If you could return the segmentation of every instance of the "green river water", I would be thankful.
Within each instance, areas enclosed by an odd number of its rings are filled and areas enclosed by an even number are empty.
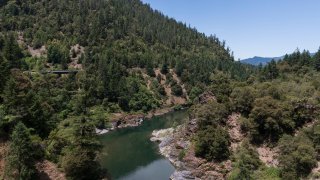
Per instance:
[[[186,119],[187,115],[186,111],[175,111],[162,116],[151,118],[153,119],[144,121],[142,125],[138,127],[132,127],[116,130],[100,137],[100,139],[104,147],[103,149],[101,161],[102,166],[107,169],[112,179],[129,180],[167,180],[174,171],[174,168],[169,161],[159,154],[158,144],[150,141],[151,134],[153,130],[166,129],[181,124]]]

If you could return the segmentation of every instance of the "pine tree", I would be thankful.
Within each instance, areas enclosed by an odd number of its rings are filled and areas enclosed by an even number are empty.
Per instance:
[[[278,70],[276,61],[273,58],[272,61],[267,64],[262,70],[262,73],[263,77],[267,80],[272,80],[278,77],[279,75],[279,70]]]
[[[147,61],[147,63],[146,70],[148,75],[152,77],[155,77],[156,75],[154,71],[153,66],[151,61]]]
[[[1,93],[9,76],[10,72],[9,73],[9,68],[8,61],[0,55],[0,93]],[[0,101],[1,103],[1,99]]]
[[[175,68],[175,71],[178,76],[181,76],[183,72],[183,68],[184,69],[182,61],[178,60],[180,61],[177,61]]]
[[[320,71],[320,47],[318,51],[314,56],[313,58],[314,60],[314,66],[317,71]]]
[[[5,176],[9,179],[14,178],[12,179],[17,179],[30,180],[35,178],[36,169],[35,168],[35,161],[33,153],[34,151],[30,137],[30,134],[28,130],[24,124],[20,122],[16,125],[11,137],[12,139],[11,141],[9,153],[7,159],[6,174]]]
[[[300,61],[300,65],[303,66],[309,66],[311,63],[311,59],[310,52],[305,50],[301,53]]]
[[[87,117],[81,117],[74,123],[74,134],[75,140],[66,150],[66,152],[62,159],[62,165],[69,179],[83,179],[81,180],[90,179],[99,179],[103,176],[102,171],[100,164],[95,160],[101,148],[101,146],[96,139],[95,127],[94,126]]]
[[[29,103],[30,103],[30,97],[31,83],[30,79],[23,74],[20,70],[13,69],[12,71],[11,69],[11,75],[10,79],[6,82],[6,85],[3,91],[3,97],[4,105],[6,109],[7,112],[17,117],[22,118],[26,117],[28,113],[27,111]]]
[[[16,40],[14,35],[12,34],[10,34],[5,38],[3,52],[4,57],[8,62],[8,64],[10,69],[15,68],[20,68],[21,66],[21,59],[23,56],[22,52]]]
[[[169,71],[168,67],[168,63],[166,62],[164,62],[161,68],[161,73],[163,74],[167,74]]]

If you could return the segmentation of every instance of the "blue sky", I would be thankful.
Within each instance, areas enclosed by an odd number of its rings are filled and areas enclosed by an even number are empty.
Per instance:
[[[165,14],[178,20],[197,28],[200,32],[204,32],[208,35],[215,34],[221,39],[226,41],[227,45],[234,51],[235,57],[242,59],[255,56],[271,57],[284,55],[286,53],[292,53],[297,47],[301,50],[306,49],[316,53],[320,46],[320,0],[141,0],[145,3],[150,4],[152,8],[159,10]]]

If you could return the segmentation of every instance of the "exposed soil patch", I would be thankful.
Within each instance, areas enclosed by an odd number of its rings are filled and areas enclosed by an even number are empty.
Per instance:
[[[155,71],[156,77],[160,75],[161,77],[161,79],[160,84],[163,85],[165,84],[166,80],[166,76],[165,75],[161,73],[160,69],[155,69]]]
[[[28,45],[28,51],[32,56],[33,57],[40,57],[46,55],[46,48],[45,46],[41,46],[41,48],[37,49],[35,49],[32,47]]]
[[[170,72],[173,77],[173,80],[176,81],[177,84],[180,85],[183,91],[183,95],[180,97],[176,96],[172,94],[172,90],[170,85],[166,84],[167,79],[165,75],[161,73],[160,69],[155,69],[155,72],[156,76],[161,76],[161,79],[160,84],[164,87],[167,97],[167,101],[166,99],[165,104],[169,106],[172,105],[179,105],[186,104],[187,98],[188,100],[187,92],[184,86],[181,82],[181,81],[171,68],[170,71]]]
[[[75,44],[77,45],[71,46],[70,53],[71,64],[70,62],[68,65],[68,67],[72,69],[83,69],[83,67],[81,63],[79,63],[79,60],[84,53],[85,51],[84,47],[79,45],[80,44]]]
[[[278,166],[279,163],[277,159],[279,154],[278,152],[279,152],[278,148],[272,148],[268,147],[265,145],[262,146],[257,148],[257,151],[259,155],[260,160],[266,164],[266,165],[270,167],[274,167]]]
[[[38,162],[36,165],[36,167],[39,172],[39,179],[42,180],[66,180],[64,173],[60,172],[56,165],[53,163],[46,160],[42,161],[44,162]]]
[[[177,105],[181,105],[186,104],[186,103],[188,99],[187,90],[186,92],[185,86],[177,75],[173,70],[174,69],[170,69],[170,74],[172,75],[174,82],[175,80],[177,84],[181,86],[183,93],[183,95],[181,97],[173,95],[172,90],[170,84],[167,83],[167,78],[165,74],[162,74],[159,68],[155,69],[154,70],[156,76],[156,77],[152,77],[151,77],[147,74],[145,69],[139,68],[132,68],[128,69],[129,74],[130,73],[141,73],[148,89],[149,90],[151,90],[151,85],[153,80],[155,80],[157,79],[155,78],[159,76],[161,77],[159,84],[164,88],[166,95],[165,99],[163,101],[163,105],[168,106]],[[150,91],[153,93],[155,92]]]
[[[5,159],[8,149],[9,148],[8,143],[4,142],[3,143],[0,139],[0,180],[1,178],[4,174],[5,164]]]
[[[245,136],[241,131],[241,126],[239,120],[239,119],[241,116],[242,115],[238,113],[234,113],[228,117],[227,121],[228,131],[230,136],[231,142],[231,147],[232,151],[235,151],[239,145],[240,145],[243,140]]]
[[[170,69],[170,73],[172,74],[174,80],[181,86],[183,93],[187,100],[189,99],[187,92],[186,88],[185,90],[185,85],[183,84],[181,80],[178,76],[174,71],[173,69]]]
[[[320,172],[320,163],[318,160],[317,167],[312,170],[312,174],[319,174]]]
[[[205,104],[211,101],[216,101],[216,98],[212,92],[208,91],[207,91],[203,93],[199,96],[198,100],[200,104]]]
[[[47,53],[46,47],[44,45],[39,48],[35,48],[27,44],[24,39],[23,34],[24,33],[20,32],[18,33],[18,37],[17,41],[20,46],[25,47],[26,47],[27,51],[31,54],[32,57],[40,57],[46,55]]]

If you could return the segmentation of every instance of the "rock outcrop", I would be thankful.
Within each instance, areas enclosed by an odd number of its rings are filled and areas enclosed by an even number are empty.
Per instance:
[[[230,137],[231,143],[231,150],[234,151],[237,149],[243,140],[245,136],[242,132],[241,130],[241,126],[239,120],[239,119],[241,115],[238,113],[233,113],[228,117],[227,122],[228,132]]]
[[[171,128],[163,130],[155,131],[152,134],[151,140],[159,143],[160,153],[164,156],[176,167],[176,171],[172,174],[171,178],[172,180],[199,179],[224,179],[229,171],[231,171],[231,161],[227,161],[218,163],[214,162],[209,162],[204,159],[196,157],[195,154],[193,145],[191,142],[191,138],[190,134],[192,134],[190,131],[189,124],[193,125],[192,121],[186,126],[180,126],[175,129]]]
[[[215,96],[212,92],[208,91],[207,91],[203,93],[199,96],[198,100],[200,104],[205,104],[211,101],[216,101],[216,97]]]
[[[268,166],[271,167],[277,167],[279,164],[278,159],[279,149],[277,147],[273,148],[267,147],[266,145],[262,145],[262,146],[257,148],[257,151],[259,155],[260,160]]]

